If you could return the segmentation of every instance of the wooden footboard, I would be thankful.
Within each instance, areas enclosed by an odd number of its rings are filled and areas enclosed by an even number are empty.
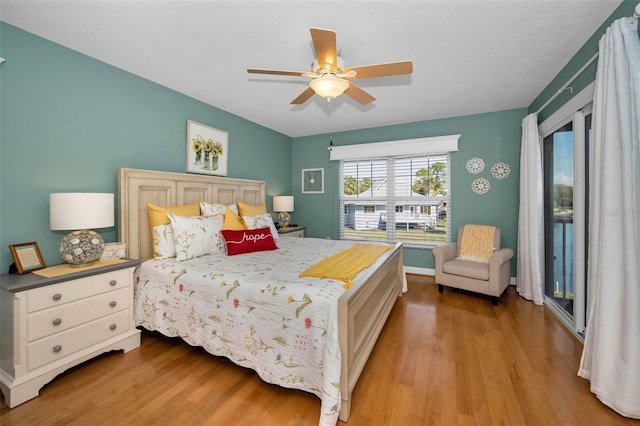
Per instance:
[[[341,389],[342,402],[339,419],[346,422],[350,414],[351,396],[358,380],[392,309],[398,298],[402,294],[403,268],[402,243],[398,243],[390,254],[382,258],[372,266],[373,273],[364,281],[354,283],[352,287],[340,297],[338,308],[339,337],[342,356]]]

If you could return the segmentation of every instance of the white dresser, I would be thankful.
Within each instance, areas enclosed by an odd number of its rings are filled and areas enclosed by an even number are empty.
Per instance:
[[[129,260],[125,262],[50,278],[41,277],[32,273],[21,275],[2,275],[1,280],[1,335],[0,385],[6,404],[11,408],[37,396],[41,388],[59,374],[67,369],[102,353],[114,350],[129,351],[140,346],[140,331],[136,329],[133,320],[133,270],[141,262]]]

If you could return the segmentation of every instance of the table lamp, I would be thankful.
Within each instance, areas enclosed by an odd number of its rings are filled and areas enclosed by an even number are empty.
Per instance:
[[[287,228],[291,222],[291,218],[289,212],[294,211],[294,196],[273,196],[273,210],[279,213],[277,217],[277,221],[281,228]]]
[[[99,260],[104,249],[104,241],[101,235],[91,229],[110,227],[114,225],[114,195],[110,193],[50,193],[50,230],[74,230],[63,238],[59,248],[59,252],[63,260],[73,267],[86,267]]]

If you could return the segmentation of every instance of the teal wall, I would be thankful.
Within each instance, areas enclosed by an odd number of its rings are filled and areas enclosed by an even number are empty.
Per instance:
[[[622,2],[619,6],[578,51],[574,57],[569,60],[567,64],[540,94],[536,98],[528,108],[529,113],[536,112],[546,102],[598,52],[598,43],[601,38],[614,21],[620,18],[632,16],[636,5],[638,4],[638,0],[631,1],[627,0]],[[565,104],[574,96],[595,80],[597,64],[597,59],[581,73],[570,85],[572,90],[566,90],[557,96],[544,110],[540,111],[537,122],[541,123],[558,109]]]
[[[291,139],[286,136],[45,40],[0,21],[0,55],[8,60],[0,69],[0,246],[37,240],[47,265],[60,263],[56,248],[64,233],[49,231],[48,196],[51,192],[81,191],[116,192],[117,168],[126,167],[184,172],[186,121],[191,119],[228,131],[230,135],[229,177],[266,179],[268,195],[291,194],[296,196],[293,221],[306,226],[308,236],[337,238],[339,234],[337,203],[337,163],[328,161],[329,134]],[[624,1],[532,103],[529,108],[336,133],[332,135],[334,144],[342,145],[455,134],[461,133],[459,152],[452,154],[452,227],[469,222],[498,224],[503,230],[503,245],[516,248],[517,226],[520,124],[526,113],[535,111],[596,53],[598,41],[613,20],[632,15],[636,0]],[[478,156],[489,166],[501,160],[511,166],[512,174],[502,182],[491,178],[487,170],[480,175],[491,181],[492,187],[488,194],[478,197],[469,187],[475,176],[465,172],[466,160]],[[301,194],[301,168],[325,168],[325,193],[321,195]],[[406,249],[405,265],[433,269],[431,250]],[[595,79],[594,63],[572,84],[575,94]],[[541,122],[573,96],[567,90],[540,114]],[[8,249],[0,249],[0,272],[5,272],[12,261]],[[101,231],[106,241],[117,241],[116,227]]]
[[[24,242],[37,241],[47,266],[62,263],[56,250],[65,232],[49,230],[49,192],[116,192],[118,168],[123,167],[185,172],[186,121],[191,119],[229,132],[229,154],[228,173],[230,177],[266,180],[268,195],[287,194],[291,192],[291,138],[71,50],[50,42],[5,23],[0,23],[0,55],[7,60],[0,68],[1,117],[0,127],[0,269],[5,274],[12,261],[7,245]],[[107,242],[117,241],[117,228],[99,230]],[[271,196],[267,200],[270,211]]]
[[[366,129],[305,137],[293,138],[292,179],[295,198],[295,212],[298,223],[307,227],[305,236],[339,238],[338,194],[337,187],[339,165],[337,161],[330,162],[328,148],[331,136],[335,146],[457,134],[461,134],[459,141],[459,151],[451,154],[451,216],[454,238],[457,234],[457,227],[466,223],[493,224],[503,228],[502,246],[516,249],[519,179],[519,158],[521,135],[521,121],[528,111],[524,108],[513,110]],[[301,170],[306,168],[325,168],[325,194],[301,194]],[[430,249],[406,248],[404,262],[406,266],[434,268],[434,260]],[[511,168],[511,175],[503,180],[494,179],[489,172],[490,167],[497,162],[507,163]],[[491,189],[486,195],[480,196],[472,192],[471,183],[477,177],[483,177],[490,181]],[[482,158],[486,166],[482,173],[474,176],[466,171],[466,161],[474,157]],[[514,267],[511,275],[515,275]]]

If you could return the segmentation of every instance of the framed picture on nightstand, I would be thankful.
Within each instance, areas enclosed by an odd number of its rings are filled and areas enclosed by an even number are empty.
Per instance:
[[[39,248],[37,242],[30,242],[26,243],[14,244],[8,245],[13,258],[18,274],[21,274],[38,270],[43,269],[46,267]]]
[[[302,169],[302,194],[324,194],[324,168],[316,168],[314,169]]]

